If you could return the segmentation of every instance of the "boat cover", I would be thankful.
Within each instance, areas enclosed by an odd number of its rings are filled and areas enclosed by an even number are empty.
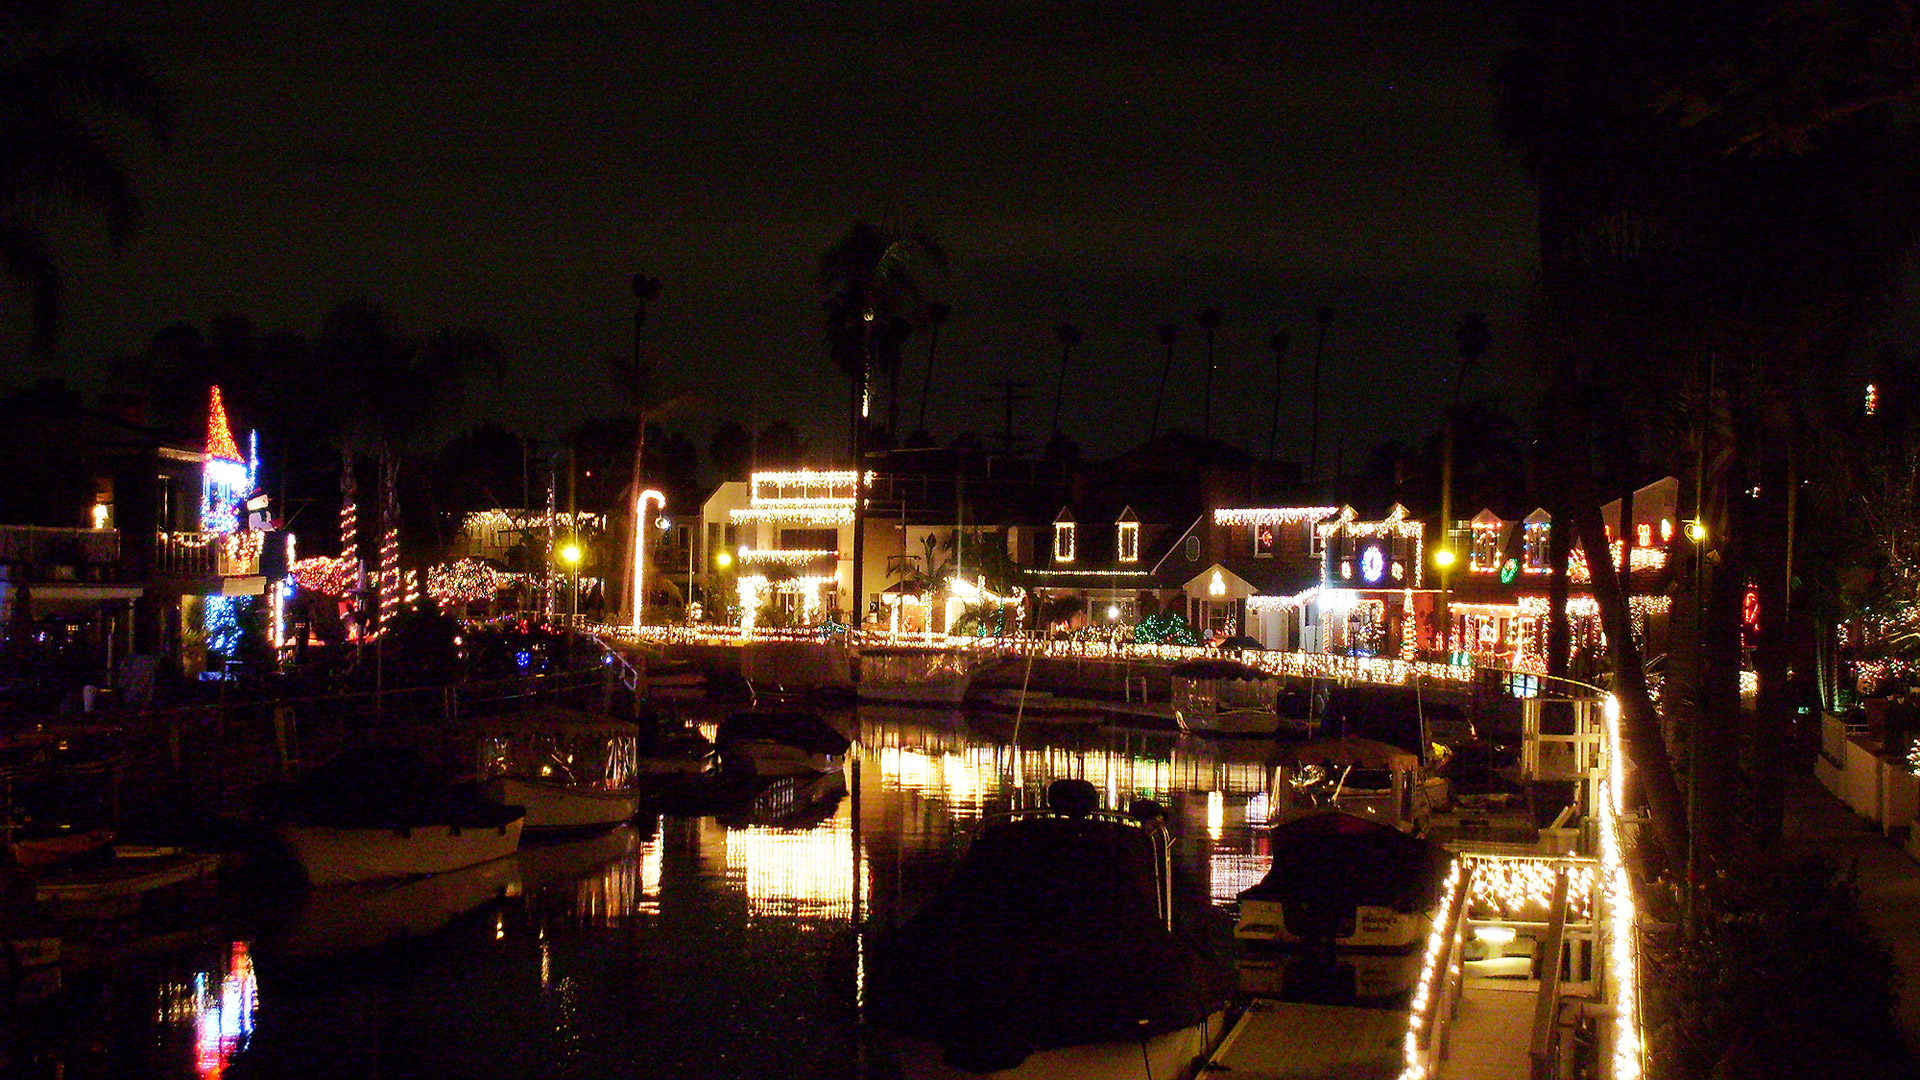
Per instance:
[[[1317,908],[1349,908],[1359,905],[1387,907],[1406,912],[1427,910],[1439,902],[1452,856],[1439,845],[1387,825],[1335,810],[1304,816],[1275,827],[1271,832],[1272,868],[1262,881],[1239,894],[1239,899],[1309,904]]]
[[[477,784],[448,784],[435,782],[425,761],[415,752],[389,747],[348,751],[295,784],[266,785],[259,792],[259,810],[270,819],[323,827],[403,829],[432,825],[446,825],[462,828],[496,828],[525,816],[523,807],[499,805],[482,797]]]
[[[1013,1067],[1036,1050],[1113,1041],[1130,1042],[1197,1024],[1231,1000],[1234,975],[1167,928],[1157,915],[1153,842],[1146,830],[1099,818],[1062,816],[1017,819],[988,829],[974,841],[947,888],[903,926],[877,942],[869,989],[875,1023],[940,1045],[950,1064],[975,1071]]]
[[[815,713],[797,710],[756,710],[732,714],[719,725],[714,744],[724,747],[729,742],[756,740],[779,742],[810,753],[843,754],[850,748],[850,740]]]
[[[1183,661],[1170,669],[1170,677],[1191,680],[1230,680],[1263,681],[1273,679],[1277,676],[1237,661],[1222,659],[1207,658]]]

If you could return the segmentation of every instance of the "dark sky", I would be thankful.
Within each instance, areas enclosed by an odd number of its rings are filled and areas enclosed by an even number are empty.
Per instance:
[[[1222,310],[1216,428],[1264,446],[1272,330],[1291,329],[1303,388],[1315,304],[1333,304],[1324,410],[1353,458],[1375,439],[1432,427],[1450,364],[1450,322],[1469,307],[1489,312],[1496,348],[1468,394],[1515,384],[1515,321],[1534,261],[1531,190],[1492,128],[1491,76],[1502,45],[1476,4],[1349,0],[1215,5],[983,3],[342,2],[74,3],[73,31],[128,40],[146,52],[178,93],[178,126],[167,150],[135,152],[146,221],[129,251],[109,259],[87,229],[63,236],[73,283],[61,353],[70,369],[140,347],[157,326],[229,311],[309,331],[338,300],[364,293],[390,305],[408,325],[477,324],[500,336],[515,366],[507,384],[475,395],[468,408],[553,432],[614,401],[598,358],[628,347],[630,272],[643,268],[666,282],[648,325],[674,379],[714,400],[697,433],[721,416],[793,419],[832,444],[845,391],[819,346],[817,257],[854,218],[886,217],[931,229],[950,250],[953,323],[943,336],[929,419],[937,435],[998,429],[997,411],[979,403],[990,377],[1034,379],[1028,431],[1046,424],[1059,320],[1083,326],[1063,426],[1093,453],[1116,451],[1145,430],[1159,361],[1158,321],[1187,321],[1167,408],[1177,423],[1199,428],[1198,307]],[[1283,403],[1282,449],[1304,454],[1305,396]]]

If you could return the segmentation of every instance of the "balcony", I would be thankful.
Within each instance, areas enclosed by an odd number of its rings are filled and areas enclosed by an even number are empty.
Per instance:
[[[12,525],[0,525],[0,564],[13,564],[15,580],[50,582],[69,581],[116,581],[122,578],[120,535],[116,529],[91,529]]]
[[[196,532],[162,532],[155,535],[149,558],[149,573],[156,577],[199,578],[256,576],[260,574],[260,553],[264,534],[257,532],[220,533]]]

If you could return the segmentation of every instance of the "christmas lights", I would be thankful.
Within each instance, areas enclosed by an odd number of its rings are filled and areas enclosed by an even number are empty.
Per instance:
[[[480,600],[489,600],[508,584],[508,577],[481,559],[465,558],[448,563],[437,564],[427,571],[427,590],[441,605],[457,605]]]
[[[359,565],[357,560],[347,557],[316,556],[301,559],[291,564],[290,571],[296,585],[302,590],[337,598],[350,597],[358,584]]]
[[[1340,507],[1286,507],[1282,508],[1238,508],[1216,509],[1213,515],[1214,524],[1225,526],[1272,524],[1285,525],[1316,523],[1340,513]]]
[[[734,523],[747,524],[765,523],[834,526],[851,524],[854,516],[850,498],[844,506],[793,507],[789,506],[752,506],[729,510],[729,517]]]
[[[1468,898],[1468,917],[1475,920],[1545,922],[1551,916],[1551,904],[1558,873],[1564,868],[1569,874],[1567,920],[1572,923],[1591,922],[1594,895],[1601,870],[1596,862],[1581,860],[1473,855],[1474,872]]]
[[[836,550],[796,549],[789,550],[775,549],[755,549],[742,547],[737,554],[742,565],[758,565],[762,564],[792,566],[800,566],[819,561],[838,560],[839,554]]]

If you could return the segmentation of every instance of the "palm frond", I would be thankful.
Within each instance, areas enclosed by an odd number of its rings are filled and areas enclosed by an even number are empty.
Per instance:
[[[31,305],[32,344],[36,352],[44,353],[51,346],[61,312],[62,281],[48,238],[41,229],[24,221],[9,217],[0,217],[0,269],[27,292]]]

